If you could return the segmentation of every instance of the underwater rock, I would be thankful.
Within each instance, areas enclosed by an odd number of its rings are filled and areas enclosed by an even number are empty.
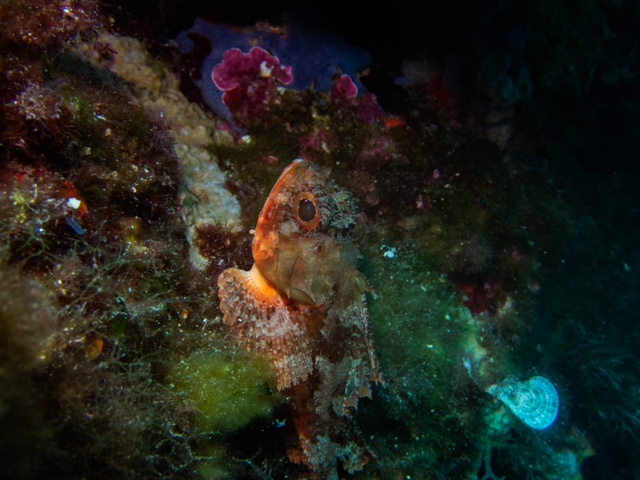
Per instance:
[[[230,139],[216,126],[216,122],[209,118],[201,108],[187,100],[179,90],[175,79],[168,69],[152,57],[139,40],[103,32],[93,42],[80,44],[73,49],[77,55],[99,68],[106,68],[135,86],[142,102],[150,111],[154,111],[165,122],[174,141],[173,148],[181,169],[182,181],[181,211],[187,230],[186,234],[190,247],[190,260],[197,269],[204,270],[208,265],[208,260],[202,255],[197,244],[197,230],[203,226],[218,225],[233,231],[241,229],[240,205],[237,199],[226,187],[227,176],[218,166],[218,158],[209,150],[212,145],[229,143]],[[108,45],[111,53],[107,59],[100,57],[98,45]]]
[[[47,393],[39,388],[35,373],[42,365],[49,350],[48,346],[56,327],[54,296],[36,280],[23,276],[16,270],[3,267],[0,272],[0,430],[3,434],[0,438],[0,478],[36,479],[46,457],[46,452],[53,450],[50,425],[46,418]]]
[[[548,379],[540,376],[535,376],[526,381],[520,382],[510,377],[500,384],[494,385],[488,388],[487,392],[500,400],[521,420],[528,426],[535,429],[545,429],[552,425],[558,416],[559,406],[559,398],[556,389]]]
[[[278,388],[285,391],[290,400],[290,412],[298,441],[292,441],[288,449],[289,458],[296,463],[306,463],[319,478],[337,478],[337,463],[339,458],[349,473],[361,469],[370,456],[352,419],[359,397],[371,396],[370,383],[381,382],[377,358],[373,347],[365,296],[370,287],[356,265],[360,253],[346,234],[355,223],[355,207],[349,194],[332,183],[309,162],[297,160],[286,168],[273,188],[258,219],[252,249],[255,262],[250,272],[234,268],[225,270],[218,279],[219,293],[225,323],[237,338],[240,345],[250,351],[262,354],[270,361],[276,373]]]
[[[299,12],[294,12],[293,17],[287,27],[280,28],[261,23],[253,27],[241,29],[209,22],[203,19],[197,19],[189,31],[180,33],[176,40],[180,52],[184,55],[192,54],[196,48],[196,40],[202,39],[210,44],[210,51],[202,62],[200,79],[194,79],[194,83],[200,88],[205,103],[220,117],[235,125],[232,113],[223,100],[224,92],[217,87],[212,75],[213,69],[223,61],[223,57],[229,49],[236,48],[246,52],[256,46],[271,53],[283,65],[291,66],[293,76],[290,88],[301,90],[313,87],[318,91],[331,91],[335,75],[345,74],[352,78],[358,92],[365,92],[364,86],[358,80],[359,74],[371,63],[371,56],[367,50],[350,44],[338,35],[315,24],[317,18],[309,19]]]

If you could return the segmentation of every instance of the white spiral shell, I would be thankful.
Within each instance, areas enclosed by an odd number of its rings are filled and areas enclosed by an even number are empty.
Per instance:
[[[559,406],[559,396],[553,384],[546,378],[539,376],[535,376],[526,381],[520,382],[508,377],[504,382],[487,388],[487,392],[500,400],[519,418],[528,426],[535,429],[545,429],[552,425],[558,416]]]

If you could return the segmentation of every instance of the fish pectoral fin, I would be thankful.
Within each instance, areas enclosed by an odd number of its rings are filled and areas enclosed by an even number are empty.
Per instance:
[[[350,346],[346,354],[349,358],[350,365],[346,379],[343,404],[346,412],[351,408],[357,408],[358,399],[364,397],[371,397],[371,383],[384,384],[373,342],[372,334],[369,330],[369,317],[364,294],[360,294],[360,298],[354,299],[350,305],[339,314],[339,324],[341,329],[347,329],[342,334],[344,338],[349,338]]]
[[[276,373],[279,390],[296,385],[308,377],[313,367],[309,334],[304,324],[281,293],[266,279],[254,263],[253,268],[249,271],[232,268],[224,271],[218,279],[220,307],[224,315],[223,320],[237,339],[240,346],[249,351],[263,354],[270,360]]]

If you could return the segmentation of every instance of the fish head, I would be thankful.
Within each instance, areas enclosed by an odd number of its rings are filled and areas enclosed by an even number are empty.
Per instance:
[[[298,158],[285,169],[272,189],[259,216],[254,235],[252,253],[257,267],[265,277],[290,299],[307,304],[318,304],[326,302],[344,270],[354,265],[358,255],[357,249],[345,240],[348,230],[355,224],[356,216],[355,204],[350,194],[334,184],[311,163]]]

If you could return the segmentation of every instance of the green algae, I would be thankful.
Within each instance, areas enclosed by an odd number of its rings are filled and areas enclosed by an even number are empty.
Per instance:
[[[42,356],[50,335],[55,329],[55,319],[51,295],[35,281],[26,281],[14,270],[2,269],[0,273],[0,427],[2,433],[0,440],[0,461],[2,465],[2,476],[6,478],[23,478],[34,477],[45,462],[48,452],[53,449],[53,427],[44,414],[46,398],[33,377],[42,362]]]
[[[195,425],[200,432],[232,432],[246,425],[257,417],[269,415],[273,407],[283,399],[279,395],[273,393],[270,386],[274,381],[273,375],[267,363],[261,359],[236,351],[228,351],[215,349],[209,350],[198,350],[172,367],[167,379],[173,390],[183,396],[187,404],[191,405],[195,413]]]
[[[484,420],[479,406],[483,403],[482,393],[465,370],[463,362],[478,327],[468,310],[461,305],[452,286],[433,266],[428,264],[414,246],[406,243],[397,245],[397,257],[386,258],[372,246],[366,252],[364,270],[376,291],[378,298],[369,304],[376,344],[386,387],[376,392],[374,404],[366,409],[362,419],[363,429],[376,416],[376,421],[387,425],[390,435],[380,435],[379,430],[371,430],[372,447],[380,461],[377,466],[383,476],[398,474],[419,477],[427,472],[435,474],[442,466],[439,459],[457,450],[465,460],[459,460],[448,467],[453,478],[461,478],[475,469],[476,463],[473,453],[473,445],[479,441],[484,429]]]
[[[271,389],[275,386],[275,378],[267,362],[262,359],[223,345],[214,346],[210,344],[192,353],[185,358],[170,366],[166,379],[173,394],[177,395],[191,413],[192,421],[191,437],[198,440],[192,441],[196,470],[203,477],[210,480],[217,480],[235,478],[241,461],[234,457],[229,442],[230,436],[241,429],[248,426],[258,418],[269,416],[276,405],[283,401],[283,396]]]
[[[204,478],[208,480],[220,480],[234,478],[234,470],[231,466],[228,457],[228,453],[224,446],[217,442],[211,442],[203,447],[200,453],[200,457],[201,461],[197,464],[196,468],[199,474]]]

